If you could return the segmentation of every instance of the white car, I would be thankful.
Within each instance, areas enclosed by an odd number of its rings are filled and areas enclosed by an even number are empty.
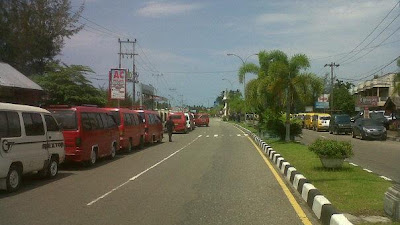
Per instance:
[[[44,109],[36,107],[16,104],[0,103],[0,189],[4,189],[10,192],[16,191],[20,187],[21,183],[22,175],[32,172],[37,171],[42,175],[50,178],[55,177],[58,173],[58,165],[63,162],[65,158],[64,141],[63,135],[56,121],[50,113],[50,112]]]

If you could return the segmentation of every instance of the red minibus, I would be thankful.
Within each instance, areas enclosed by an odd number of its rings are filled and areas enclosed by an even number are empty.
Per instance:
[[[174,128],[174,132],[181,132],[186,133],[188,132],[186,116],[185,115],[183,112],[172,112],[174,113],[170,113],[168,117],[171,117],[173,122],[174,122],[175,127]]]
[[[138,113],[139,113],[144,124],[145,130],[145,139],[144,137],[145,143],[148,143],[161,142],[163,138],[163,132],[164,134],[162,121],[157,111],[147,110],[133,110]]]
[[[197,113],[199,114],[195,114],[195,122],[196,126],[209,126],[209,115],[205,113]]]
[[[136,111],[125,108],[106,108],[107,112],[108,110],[114,118],[119,128],[120,139],[119,140],[121,150],[123,149],[130,153],[133,149],[133,147],[137,147],[142,148],[144,144],[145,132],[145,125],[141,119],[140,115]]]
[[[49,109],[62,128],[65,141],[66,160],[76,162],[83,162],[90,166],[95,164],[98,158],[107,157],[114,158],[118,147],[119,147],[119,131],[116,123],[114,119],[107,110],[95,107],[79,106],[75,106],[71,107],[67,106],[54,106]]]

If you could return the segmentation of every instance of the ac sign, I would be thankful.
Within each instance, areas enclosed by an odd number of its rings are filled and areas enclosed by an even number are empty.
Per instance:
[[[126,91],[126,76],[127,72],[126,69],[111,69],[110,71],[109,78],[110,86],[109,84],[110,92],[110,99],[116,99],[123,100],[125,99]]]

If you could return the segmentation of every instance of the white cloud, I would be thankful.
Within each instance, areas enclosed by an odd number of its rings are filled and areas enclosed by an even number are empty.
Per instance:
[[[194,10],[202,8],[202,5],[198,4],[190,3],[179,3],[173,2],[169,3],[163,2],[158,2],[152,1],[148,3],[144,7],[139,9],[137,12],[139,15],[147,17],[152,17],[157,18],[166,16],[175,15],[186,13]]]
[[[271,14],[264,14],[260,15],[256,18],[256,22],[259,24],[263,24],[282,23],[289,23],[300,22],[305,20],[305,18],[303,15],[295,14],[274,13],[269,13]]]

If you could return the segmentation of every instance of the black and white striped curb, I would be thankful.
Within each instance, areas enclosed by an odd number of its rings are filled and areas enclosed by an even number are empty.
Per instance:
[[[301,196],[305,200],[316,216],[320,220],[323,225],[350,225],[352,224],[343,214],[338,212],[332,205],[330,201],[326,198],[308,181],[306,177],[299,172],[277,152],[270,146],[261,139],[256,135],[249,130],[240,126],[240,125],[235,124],[238,128],[244,131],[251,137],[252,137],[262,150],[277,167],[284,177]]]

